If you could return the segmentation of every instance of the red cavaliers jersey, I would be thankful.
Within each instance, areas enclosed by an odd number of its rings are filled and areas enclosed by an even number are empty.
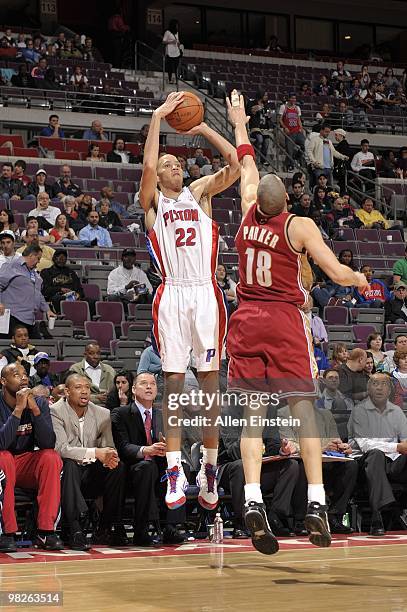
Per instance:
[[[239,300],[244,301],[253,300],[271,302],[286,302],[301,306],[307,301],[308,293],[302,284],[302,254],[295,251],[288,241],[287,234],[287,229],[291,220],[295,215],[285,212],[269,219],[261,218],[255,203],[249,210],[242,222],[235,239],[235,243],[239,256],[239,283],[237,287],[237,293]]]

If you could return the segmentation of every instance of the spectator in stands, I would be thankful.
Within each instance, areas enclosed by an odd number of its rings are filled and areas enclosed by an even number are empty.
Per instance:
[[[38,235],[39,239],[39,243],[41,246],[51,241],[49,234],[46,230],[39,226],[40,222],[48,227],[49,225],[47,221],[43,217],[39,217],[27,216],[26,223],[26,228],[21,233],[21,238],[25,243],[27,240],[27,231],[30,229],[34,229]]]
[[[74,67],[74,71],[69,80],[73,88],[77,91],[81,92],[86,90],[88,85],[88,78],[82,72],[82,67],[78,65]],[[98,137],[100,136],[89,137],[91,138],[86,137],[87,140],[95,140],[97,139],[102,140],[106,139]],[[96,130],[93,130],[93,123],[91,130],[86,131],[89,132],[96,133]],[[85,138],[85,136],[82,137]]]
[[[330,224],[327,220],[325,215],[323,216],[321,211],[315,208],[311,216],[312,219],[318,228],[324,240],[328,240],[332,233],[332,228]]]
[[[317,364],[318,372],[320,374],[324,372],[327,369],[331,368],[331,365],[329,361],[327,356],[321,346],[317,344],[317,343],[313,338],[313,352],[316,364]]]
[[[93,120],[90,128],[84,131],[82,138],[86,140],[94,141],[98,140],[103,141],[107,141],[108,139],[105,133],[104,134],[104,129],[102,124],[100,120]]]
[[[110,36],[110,41],[112,48],[112,62],[113,66],[118,68],[129,67],[123,64],[125,64],[130,52],[129,45],[131,45],[130,26],[126,24],[122,14],[121,14],[119,9],[116,9],[109,19],[108,22],[108,29]]]
[[[273,35],[270,38],[265,50],[271,53],[278,53],[276,54],[282,53],[282,49],[279,44],[277,36]]]
[[[402,258],[396,261],[393,267],[393,283],[397,283],[401,281],[407,285],[407,246],[406,246],[404,259]]]
[[[136,142],[144,146],[145,143],[148,135],[149,129],[149,124],[144,124],[141,128],[139,133],[137,134],[136,138]]]
[[[388,299],[384,305],[385,311],[385,322],[387,323],[404,325],[407,321],[407,283],[404,281],[399,281],[394,284],[393,297]]]
[[[358,228],[361,226],[361,222],[355,215],[354,209],[347,205],[346,204],[344,199],[339,197],[334,200],[332,205],[332,209],[326,214],[326,218],[331,225],[335,229],[339,229],[343,227]]]
[[[114,193],[112,187],[107,186],[102,188],[100,193],[101,199],[105,199],[109,200],[110,205],[110,209],[122,218],[128,218],[129,216],[125,206],[114,200]]]
[[[148,372],[156,376],[156,378],[162,376],[162,365],[161,360],[157,352],[152,345],[151,338],[152,337],[148,336],[145,341],[146,346],[141,355],[140,360],[138,365],[137,374]]]
[[[348,504],[356,484],[358,475],[358,466],[355,461],[347,462],[323,463],[323,479],[326,489],[331,492],[327,498],[328,508],[328,519],[332,533],[350,534],[353,530],[343,524],[343,517],[347,510]],[[323,409],[315,407],[315,419],[321,443],[322,453],[338,452],[346,456],[352,454],[352,448],[340,438],[336,422],[332,413],[328,408]],[[301,450],[299,443],[298,431],[291,426],[283,426],[279,428],[281,438],[287,440],[294,453],[300,454]],[[303,507],[303,515],[305,515],[307,498],[306,491],[306,479],[303,474],[303,466],[301,466],[301,474],[298,480],[298,488],[294,494],[298,505],[298,496],[302,491]],[[291,415],[288,405],[278,410],[278,416],[288,422]]]
[[[389,95],[389,100],[391,100],[393,104],[393,105],[398,106],[405,107],[407,104],[407,97],[403,90],[404,89],[400,86],[401,87],[397,87],[394,93],[392,91]]]
[[[395,351],[393,358],[396,368],[393,370],[392,375],[393,383],[395,388],[394,403],[404,410],[404,406],[407,401],[407,351]]]
[[[20,254],[15,252],[15,234],[10,230],[0,230],[0,268],[5,264],[14,260],[22,256]],[[1,212],[0,217],[1,219]]]
[[[134,380],[133,373],[127,370],[121,370],[115,375],[112,387],[109,391],[105,407],[111,411],[115,408],[122,406],[130,405],[133,399],[132,390]]]
[[[386,90],[391,90],[395,91],[397,88],[401,86],[400,81],[395,77],[393,69],[390,67],[388,67],[385,72],[383,82],[384,87],[385,86]]]
[[[73,204],[72,199],[70,202],[71,212],[70,217],[71,225],[75,230],[77,234],[81,229],[87,225],[87,220],[89,212],[95,210],[96,202],[90,194],[85,194],[78,205],[74,197],[75,209],[72,208]],[[75,212],[77,212],[77,217],[72,224],[72,219]],[[74,196],[64,196],[67,197],[72,197]]]
[[[25,38],[25,34],[21,32],[21,33],[18,34],[17,42],[16,46],[19,48],[24,48],[26,47]]]
[[[303,128],[301,118],[301,109],[296,103],[296,95],[293,93],[289,95],[288,101],[280,106],[279,113],[279,125],[286,135],[285,144],[288,156],[286,162],[288,169],[293,169],[292,159],[298,147],[301,155],[301,151],[304,151],[305,143],[304,129]]]
[[[389,221],[385,219],[383,215],[378,211],[374,209],[373,201],[370,197],[366,197],[362,199],[361,208],[356,211],[356,214],[362,223],[365,228],[389,229],[390,225]]]
[[[41,57],[38,62],[38,65],[33,67],[31,71],[31,75],[34,79],[36,87],[42,90],[55,89],[59,88],[59,83],[57,86],[56,80],[55,73],[53,69],[48,66],[47,60],[45,57]]]
[[[91,393],[90,398],[93,403],[100,405],[105,405],[107,398],[107,393],[111,388],[113,383],[115,372],[113,368],[107,364],[103,363],[101,356],[101,350],[99,344],[91,342],[86,345],[83,359],[79,362],[70,367],[70,372],[84,376],[90,381],[90,387]]]
[[[39,352],[34,345],[30,343],[30,340],[26,324],[16,324],[11,339],[10,346],[1,348],[0,359],[0,371],[5,366],[12,363],[17,363],[22,365],[26,371],[27,376],[33,375],[35,372],[33,365],[34,356]]]
[[[362,179],[367,178],[373,181],[376,177],[375,162],[375,157],[373,153],[369,149],[369,141],[366,139],[361,139],[361,151],[355,154],[351,162],[351,167],[353,171],[359,175]]]
[[[220,170],[222,169],[222,161],[220,156],[218,155],[214,155],[211,164],[210,164],[203,166],[201,170],[202,176],[206,176],[210,175],[215,174]]]
[[[117,136],[114,141],[112,146],[112,150],[107,154],[107,161],[117,163],[129,163],[133,164],[138,162],[137,161],[133,154],[129,151],[125,151],[126,144],[123,138]]]
[[[200,168],[197,164],[193,164],[188,167],[189,178],[187,178],[184,182],[184,186],[188,186],[194,181],[201,177],[201,172]]]
[[[55,114],[51,114],[49,118],[49,125],[41,130],[40,136],[56,138],[65,138],[64,132],[60,125],[59,116]]]
[[[110,232],[122,232],[124,228],[121,220],[117,213],[110,209],[110,201],[106,198],[102,198],[99,203],[98,207],[99,217],[99,223],[100,227],[105,228]]]
[[[77,228],[78,216],[79,216],[77,208],[77,204],[75,198],[72,196],[65,196],[62,198],[63,210],[65,215],[70,226],[72,225],[73,229]],[[80,225],[79,230],[87,223],[85,218],[83,224]]]
[[[26,47],[22,49],[21,53],[24,60],[27,64],[36,64],[39,60],[41,56],[34,48],[34,43],[32,39],[28,38],[26,40]]]
[[[174,74],[176,83],[178,80],[178,69],[179,63],[183,50],[183,46],[180,42],[179,35],[179,25],[177,20],[172,19],[169,24],[168,28],[165,32],[162,41],[165,48],[166,64],[166,68],[168,75],[168,81],[170,84],[173,82],[172,77]]]
[[[157,388],[155,377],[147,372],[136,376],[132,389],[134,400],[128,405],[117,408],[111,413],[113,437],[121,459],[125,462],[130,473],[132,491],[135,499],[133,520],[134,528],[133,544],[137,546],[152,546],[154,542],[148,533],[148,525],[151,520],[157,520],[159,516],[159,504],[163,502],[165,494],[164,484],[166,443],[161,438],[160,434],[163,430],[161,411],[153,407],[153,403],[157,395]],[[176,531],[175,524],[185,521],[185,507],[178,510],[166,510],[166,524],[163,534],[163,544],[180,544],[185,539]]]
[[[51,303],[57,313],[61,313],[61,302],[65,300],[77,300],[88,301],[91,313],[94,315],[95,311],[93,300],[85,299],[82,285],[77,273],[67,265],[67,251],[63,249],[57,249],[54,253],[52,259],[52,266],[40,272],[43,280],[43,294],[46,300]]]
[[[91,37],[86,37],[85,42],[83,49],[83,59],[86,61],[99,62],[103,62],[103,58],[101,54],[98,49],[93,46],[93,41]]]
[[[327,189],[324,188],[317,185],[315,188],[313,200],[312,199],[313,205],[313,210],[317,210],[325,212],[331,208],[330,203],[330,199],[328,195]],[[323,176],[325,175],[320,175]]]
[[[298,94],[300,98],[308,97],[313,95],[313,92],[308,82],[302,82],[300,86],[299,93],[300,94]]]
[[[335,83],[334,90],[334,96],[338,99],[342,99],[346,100],[348,97],[348,89],[347,84],[342,81],[340,81]]]
[[[68,195],[74,196],[78,204],[83,197],[82,192],[78,185],[73,182],[71,177],[72,173],[70,166],[65,163],[61,168],[60,178],[54,183],[53,188],[53,197],[61,199],[65,196]]]
[[[314,92],[316,95],[323,96],[328,96],[332,95],[332,90],[330,86],[327,78],[325,75],[321,75],[320,80],[318,85],[314,87]]]
[[[188,163],[190,166],[193,165],[197,165],[200,169],[204,166],[210,164],[210,160],[209,159],[204,153],[202,148],[198,147],[195,151],[194,153],[194,157],[188,159]]]
[[[2,162],[2,171],[0,179],[0,198],[4,199],[6,203],[10,200],[16,200],[23,199],[26,194],[26,189],[21,181],[12,178],[13,170],[13,164],[10,162]]]
[[[16,41],[12,36],[12,32],[11,28],[6,28],[5,33],[3,37],[7,39],[8,43],[11,47],[15,47],[16,45]]]
[[[25,188],[27,188],[31,182],[31,178],[25,174],[26,169],[27,165],[25,161],[23,160],[17,160],[14,165],[14,172],[12,178],[18,180],[20,180]]]
[[[375,367],[377,371],[383,371],[384,361],[386,357],[385,353],[381,350],[383,345],[383,339],[380,333],[375,332],[369,335],[367,339],[367,348],[370,353],[373,357]]]
[[[340,263],[349,267],[353,270],[356,271],[357,267],[355,263],[354,264],[354,259],[352,250],[348,249],[342,249],[338,255],[338,259]]]
[[[330,123],[331,118],[332,108],[330,104],[326,103],[325,102],[322,106],[321,110],[316,112],[315,119],[320,123],[325,122],[326,124]],[[318,129],[313,128],[313,131],[318,131]]]
[[[39,193],[46,192],[51,199],[53,195],[53,186],[47,183],[46,184],[47,172],[43,169],[39,169],[36,173],[35,177],[35,181],[31,182],[28,186],[27,194],[25,199],[37,200]],[[43,207],[45,207],[45,197],[43,203]],[[57,207],[48,207],[50,209]]]
[[[77,48],[73,46],[72,40],[67,40],[64,45],[62,49],[60,49],[59,55],[61,59],[82,59],[82,55],[81,51]]]
[[[52,258],[55,251],[50,247],[44,244],[40,246],[38,232],[34,228],[26,229],[26,234],[24,240],[26,244],[18,249],[17,252],[23,255],[27,246],[38,246],[41,250],[41,255],[39,260],[36,266],[36,270],[39,272],[52,265]]]
[[[373,355],[370,351],[366,351],[367,359],[366,364],[364,370],[366,374],[370,377],[372,374],[376,373],[376,370]]]
[[[99,145],[95,143],[91,143],[89,146],[88,151],[88,155],[86,159],[87,161],[96,162],[104,162],[105,158],[103,154],[101,156],[100,152],[100,148]]]
[[[291,212],[296,215],[302,217],[311,217],[314,211],[314,207],[311,200],[311,196],[307,193],[303,193],[299,201],[299,203],[292,207]]]
[[[79,239],[89,241],[91,244],[91,246],[106,247],[112,248],[112,241],[109,232],[104,228],[99,225],[99,213],[95,210],[96,211],[91,210],[88,214],[87,219],[88,223],[85,227],[80,230],[79,235]]]
[[[25,247],[22,253],[22,257],[8,263],[2,267],[0,279],[0,316],[4,314],[5,308],[10,309],[10,324],[8,333],[1,336],[8,339],[13,336],[14,328],[18,323],[27,326],[30,338],[39,338],[38,332],[35,327],[35,311],[47,312],[48,318],[57,316],[50,309],[42,294],[42,280],[35,269],[41,257],[42,250],[37,244],[32,244]]]
[[[395,350],[390,350],[386,351],[386,357],[383,366],[383,371],[391,374],[396,367],[394,360],[394,355],[395,351],[407,351],[407,335],[403,334],[404,333],[399,333],[396,337],[394,347],[395,345]]]
[[[385,150],[387,151],[383,151],[382,155],[380,172],[380,176],[384,178],[398,178],[397,164],[394,152],[390,150]]]
[[[369,289],[367,289],[362,293],[355,289],[355,297],[357,300],[356,308],[378,308],[385,307],[385,303],[391,299],[390,291],[383,281],[373,278],[373,271],[370,265],[366,264],[362,266],[360,271],[364,274],[369,284]]]
[[[259,153],[266,158],[268,150],[270,137],[266,132],[269,123],[267,111],[268,99],[268,92],[258,92],[253,103],[249,106],[248,111],[250,115],[249,125],[250,137]]]
[[[323,342],[328,342],[328,335],[324,324],[321,318],[312,312],[313,306],[314,306],[312,297],[310,296],[307,302],[301,309],[304,313],[309,323],[312,334],[313,339],[315,343],[319,345]]]
[[[0,212],[0,233],[6,232],[12,232],[15,238],[20,237],[20,232],[18,227],[15,221],[13,213],[8,209],[2,209]]]
[[[320,128],[319,136],[312,138],[307,141],[307,155],[312,168],[315,182],[322,173],[328,178],[328,182],[331,186],[333,182],[332,170],[334,158],[347,161],[347,156],[340,153],[335,149],[329,137],[331,131],[331,127],[329,124],[323,123]]]
[[[301,181],[297,181],[292,183],[292,192],[289,197],[289,202],[291,207],[293,207],[299,204],[302,195],[303,195],[304,191],[304,187]]]
[[[360,85],[362,89],[367,89],[370,84],[371,80],[371,78],[369,74],[368,68],[369,67],[365,64],[361,66],[361,71],[359,75],[359,79]]]
[[[67,217],[63,212],[56,217],[54,227],[51,229],[50,234],[53,244],[62,244],[66,241],[72,241],[77,240],[77,238],[74,231],[69,227],[69,223]]]
[[[57,38],[54,43],[55,47],[58,51],[62,49],[64,46],[66,41],[65,32],[61,31],[58,35]]]
[[[348,107],[346,100],[341,100],[337,108],[336,112],[332,113],[331,121],[331,125],[335,128],[334,131],[335,137],[338,129],[344,131],[344,128],[348,129],[351,128],[353,129],[354,119],[354,114],[352,109]],[[346,136],[346,131],[342,137],[345,138]],[[342,141],[337,139],[337,143]]]
[[[368,487],[370,508],[372,512],[370,534],[376,536],[385,536],[385,531],[381,512],[395,502],[391,482],[406,483],[407,475],[406,463],[407,447],[407,420],[401,409],[389,400],[393,390],[391,380],[386,374],[377,373],[372,375],[368,383],[368,396],[365,400],[354,407],[348,425],[349,437],[355,456],[359,457],[358,461],[360,468],[366,479]]]
[[[98,531],[93,534],[93,543],[111,546],[124,546],[128,543],[124,528],[120,522],[125,490],[125,467],[119,460],[113,441],[109,411],[91,401],[91,386],[88,379],[82,375],[74,374],[68,376],[65,383],[66,387],[65,391],[66,397],[51,405],[51,415],[56,437],[56,448],[64,462],[62,479],[61,502],[64,525],[63,537],[68,546],[75,550],[88,550],[89,546],[82,529],[81,518],[89,513],[85,499],[91,495],[95,497],[103,496],[103,510],[101,514]]]
[[[2,391],[0,393],[0,466],[6,480],[2,510],[2,527],[5,535],[0,536],[0,551],[16,551],[15,536],[18,529],[15,514],[15,486],[29,487],[36,490],[38,507],[36,547],[47,550],[62,550],[63,544],[54,530],[59,518],[60,494],[60,482],[62,463],[58,455],[54,450],[55,438],[47,402],[41,398],[34,399],[32,392],[28,387],[28,378],[25,370],[21,364],[11,364],[4,367],[1,372]]]
[[[352,401],[344,396],[339,389],[340,380],[338,371],[332,367],[324,370],[318,399],[316,401],[316,408],[323,410],[327,409],[334,413],[339,412],[349,411],[352,409],[353,405]]]
[[[338,369],[341,365],[346,363],[349,357],[349,354],[346,345],[343,343],[338,343],[334,345],[332,355],[331,361],[331,365],[332,369]]]
[[[30,387],[32,388],[38,385],[43,385],[49,389],[51,389],[59,384],[59,380],[58,376],[49,372],[51,364],[50,358],[48,354],[44,352],[38,352],[34,357],[33,362],[36,373],[29,378]]]
[[[50,197],[45,187],[45,183],[43,186],[45,190],[41,191],[41,186],[38,181],[41,180],[45,180],[43,175],[40,179],[36,180],[36,185],[39,189],[37,197],[37,207],[29,212],[28,215],[32,217],[42,217],[46,220],[50,228],[54,225],[57,217],[60,213],[60,209],[58,207],[50,206]],[[43,174],[44,170],[40,173]]]
[[[355,403],[364,399],[367,395],[367,387],[368,377],[364,371],[367,358],[366,351],[359,348],[355,348],[351,352],[345,364],[342,364],[338,369],[340,381],[339,389],[344,395]]]
[[[132,248],[125,248],[122,253],[122,264],[110,272],[108,277],[107,294],[110,301],[121,301],[126,309],[129,302],[130,303],[146,304],[152,302],[152,287],[145,272],[136,265],[136,251]]]
[[[331,79],[333,82],[338,81],[344,82],[344,83],[352,81],[351,80],[351,75],[349,71],[345,69],[345,67],[343,61],[338,61],[337,65],[336,70],[333,71],[331,75]]]
[[[221,288],[225,294],[226,298],[229,308],[230,313],[234,311],[237,306],[236,287],[236,282],[230,277],[224,264],[218,264],[216,271],[216,279],[218,284]]]
[[[53,44],[51,43],[50,43],[46,46],[45,57],[48,59],[57,57],[57,52]]]
[[[345,162],[345,160],[335,159],[334,164],[334,175],[339,185],[341,194],[344,193],[346,186],[346,174],[349,167],[349,160],[352,156],[352,150],[346,138],[347,134],[345,130],[340,127],[334,130],[334,135],[336,143],[335,147],[337,151],[348,158]],[[343,118],[347,116],[348,111],[351,113],[350,109],[346,109],[343,102],[340,102],[339,115],[341,126],[351,125],[351,120],[348,121]],[[345,111],[345,116],[341,111]]]

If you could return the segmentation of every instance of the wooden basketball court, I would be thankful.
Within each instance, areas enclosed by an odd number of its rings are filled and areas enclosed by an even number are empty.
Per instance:
[[[337,536],[330,549],[319,549],[311,546],[306,538],[280,540],[281,551],[276,555],[268,557],[255,552],[249,540],[227,541],[222,545],[213,545],[204,541],[191,542],[177,547],[165,547],[154,549],[129,548],[119,550],[97,547],[89,553],[74,553],[70,551],[51,553],[22,549],[18,553],[0,554],[1,591],[26,592],[63,592],[63,607],[49,606],[39,609],[73,611],[210,612],[282,609],[286,612],[343,609],[375,611],[403,612],[407,611],[407,585],[405,569],[407,534],[390,534],[383,538],[372,538],[362,535],[354,535],[348,538]],[[2,608],[13,610],[31,610],[34,606],[26,605],[6,607],[3,595]]]

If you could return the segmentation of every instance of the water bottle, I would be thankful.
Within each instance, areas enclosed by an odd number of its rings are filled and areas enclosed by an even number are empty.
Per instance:
[[[216,513],[216,515],[214,521],[214,527],[213,542],[217,544],[219,544],[223,542],[223,521],[221,517],[220,513]]]

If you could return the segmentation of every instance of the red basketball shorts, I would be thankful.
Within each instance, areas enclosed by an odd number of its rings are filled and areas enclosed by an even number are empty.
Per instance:
[[[318,375],[318,368],[313,354],[312,337],[308,320],[302,311],[292,304],[281,302],[266,303],[258,301],[241,302],[237,310],[231,317],[227,341],[227,351],[230,358],[229,364],[228,385],[229,390],[256,391],[276,393],[281,397],[297,396],[312,397],[316,395],[316,379]]]

